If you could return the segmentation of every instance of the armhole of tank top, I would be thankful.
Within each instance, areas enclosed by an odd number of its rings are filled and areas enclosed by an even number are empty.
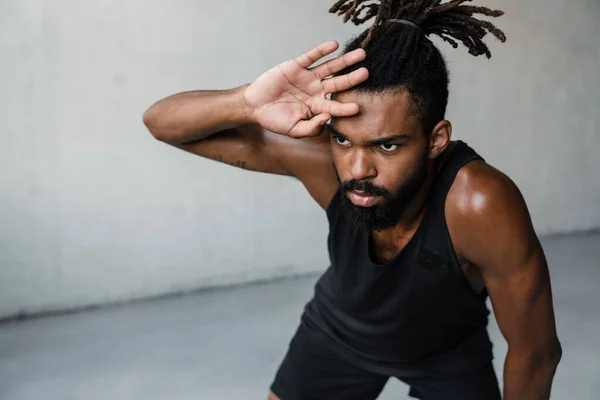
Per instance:
[[[341,193],[340,190],[336,190],[336,191],[333,197],[327,207],[326,212],[327,217],[330,224],[332,224],[337,214],[339,209],[340,197]]]
[[[442,224],[445,237],[452,260],[459,269],[460,279],[470,295],[480,298],[487,292],[485,286],[482,293],[478,293],[474,290],[464,272],[455,250],[454,244],[450,235],[446,213],[446,204],[447,196],[454,182],[456,177],[461,169],[471,163],[471,162],[483,160],[481,157],[470,157],[458,170],[457,172],[451,180],[449,180],[447,189],[442,206],[442,210],[443,219]]]

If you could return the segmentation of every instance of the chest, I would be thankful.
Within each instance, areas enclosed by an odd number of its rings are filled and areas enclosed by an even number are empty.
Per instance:
[[[390,263],[397,258],[404,248],[411,243],[411,239],[416,233],[417,229],[407,232],[400,236],[396,236],[393,240],[380,240],[372,235],[368,238],[368,258],[375,264],[384,265]],[[459,252],[455,252],[454,248],[450,249],[455,253],[457,264],[456,266],[462,274],[473,291],[479,294],[485,289],[485,282],[480,269],[461,256]]]
[[[330,234],[329,247],[331,266],[327,272],[325,278],[333,296],[339,301],[344,303],[354,310],[372,307],[382,307],[386,304],[397,304],[403,302],[425,301],[434,297],[427,295],[434,292],[441,293],[440,289],[446,285],[449,269],[449,265],[446,260],[422,249],[419,243],[419,237],[414,235],[393,245],[381,246],[371,242],[371,238],[368,234],[342,229],[343,235],[336,235],[335,231]]]
[[[426,310],[439,308],[440,304],[450,304],[465,296],[469,296],[469,284],[471,289],[480,292],[482,288],[476,270],[467,263],[458,262],[444,240],[439,239],[439,232],[429,232],[421,228],[395,244],[381,245],[371,242],[370,235],[354,230],[352,226],[339,224],[330,232],[328,243],[331,266],[322,278],[322,284],[338,306],[350,312],[381,316],[388,315],[409,314]]]

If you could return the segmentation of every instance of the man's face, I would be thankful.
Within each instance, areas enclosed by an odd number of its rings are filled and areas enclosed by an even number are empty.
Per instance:
[[[344,102],[353,102],[359,104],[360,112],[356,116],[343,118],[333,118],[329,127],[332,159],[341,184],[343,208],[360,229],[371,230],[386,230],[396,225],[402,216],[406,207],[414,198],[421,188],[427,175],[428,163],[428,145],[418,119],[410,113],[409,95],[405,90],[381,94],[371,95],[348,92],[338,94],[335,99]]]

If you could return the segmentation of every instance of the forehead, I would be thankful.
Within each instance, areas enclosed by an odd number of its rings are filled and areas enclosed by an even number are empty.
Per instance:
[[[332,125],[346,136],[362,140],[375,139],[375,138],[399,134],[415,135],[419,134],[421,129],[419,120],[411,112],[410,94],[405,90],[399,89],[397,90],[374,94],[368,94],[350,91],[337,94],[333,99],[345,103],[358,103],[360,112],[356,115],[351,117],[332,118]]]

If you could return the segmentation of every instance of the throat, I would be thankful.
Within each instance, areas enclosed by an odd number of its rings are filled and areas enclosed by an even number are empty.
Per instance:
[[[388,230],[382,231],[372,231],[367,235],[368,251],[370,260],[375,264],[386,264],[392,261],[399,256],[416,235],[419,228],[422,224],[427,210],[427,206],[426,201],[422,200],[418,211],[414,212],[412,219],[402,225],[397,226]]]
[[[379,243],[373,239],[371,235],[369,242],[369,255],[373,263],[378,264],[386,264],[392,261],[401,251],[406,245],[408,241],[402,246],[395,243]]]
[[[394,260],[403,250],[409,243],[416,233],[418,227],[416,225],[414,228],[408,231],[400,232],[373,232],[368,237],[369,256],[372,262],[376,264],[386,264]]]

